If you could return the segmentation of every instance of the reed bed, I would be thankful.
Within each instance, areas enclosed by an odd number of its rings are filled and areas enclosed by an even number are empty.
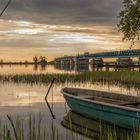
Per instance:
[[[8,123],[5,124],[0,121],[0,140],[91,140],[90,134],[88,138],[88,134],[87,131],[83,129],[86,132],[82,132],[85,134],[84,135],[80,135],[78,134],[73,131],[73,126],[71,121],[69,122],[70,130],[68,130],[66,129],[65,133],[66,131],[65,135],[60,132],[59,133],[59,128],[56,127],[53,121],[53,119],[50,128],[46,125],[48,123],[45,123],[42,121],[42,117],[39,113],[39,116],[37,117],[31,114],[30,114],[28,118],[28,120],[24,120],[21,118],[17,117],[16,119],[12,119],[12,117],[7,115]],[[113,131],[108,129],[104,129],[106,130],[101,130],[98,137],[96,137],[96,140],[118,140],[115,130],[115,128]],[[131,133],[121,139],[122,140],[140,140],[140,132],[133,132],[135,133]],[[103,131],[103,136],[102,134]]]
[[[5,124],[2,124],[0,121],[0,140],[79,140],[77,139],[86,140],[90,140],[90,138],[81,135],[81,136],[76,133],[75,133],[71,130],[68,131],[68,130],[65,131],[66,133],[59,132],[59,130],[55,125],[53,119],[50,126],[44,125],[48,123],[46,122],[45,124],[42,120],[42,117],[39,113],[39,117],[37,119],[36,116],[30,114],[29,117],[28,122],[27,120],[25,121],[22,119],[18,117],[16,119],[12,119],[8,114],[7,116],[7,120],[8,118],[9,122]]]
[[[138,71],[131,71],[125,70],[127,71],[100,71],[88,72],[72,74],[65,74],[67,73],[61,74],[48,74],[50,73],[44,74],[23,74],[5,75],[0,75],[0,82],[4,83],[7,82],[21,83],[38,84],[49,84],[52,80],[53,78],[57,79],[55,81],[56,84],[75,83],[82,83],[87,82],[92,83],[99,82],[104,84],[106,83],[110,84],[121,85],[125,86],[130,87],[140,88],[140,72]]]

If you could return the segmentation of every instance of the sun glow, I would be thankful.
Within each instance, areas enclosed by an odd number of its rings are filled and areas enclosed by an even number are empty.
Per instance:
[[[46,32],[44,30],[40,28],[32,29],[23,28],[21,29],[17,29],[13,31],[14,33],[18,34],[29,35],[33,35],[41,33],[42,33]]]
[[[87,26],[75,25],[57,25],[41,24],[32,22],[24,21],[2,20],[0,20],[0,39],[1,43],[0,44],[1,58],[4,58],[9,60],[13,60],[17,59],[22,61],[23,60],[28,59],[32,60],[33,56],[38,55],[43,55],[47,56],[48,60],[53,60],[53,58],[60,56],[80,53],[87,52],[95,52],[109,50],[114,50],[118,49],[122,47],[124,48],[128,45],[122,42],[121,41],[121,36],[115,29],[111,27],[103,26],[99,27],[98,25],[91,26],[85,27]]]

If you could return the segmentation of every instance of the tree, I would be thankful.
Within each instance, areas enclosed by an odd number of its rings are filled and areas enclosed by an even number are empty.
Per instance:
[[[0,61],[0,62],[2,65],[4,61],[3,60],[2,58]]]
[[[134,46],[135,39],[138,39],[139,40],[140,24],[140,0],[123,0],[124,9],[120,12],[119,16],[120,20],[120,23],[118,24],[119,30],[120,31],[123,33],[124,37],[123,36],[123,41],[126,40],[131,42],[131,48],[133,44]]]
[[[44,56],[40,56],[39,60],[40,58],[40,61],[41,64],[46,64],[47,62],[47,58]]]
[[[38,58],[39,57],[35,56],[33,58],[34,63],[37,64],[38,62]]]

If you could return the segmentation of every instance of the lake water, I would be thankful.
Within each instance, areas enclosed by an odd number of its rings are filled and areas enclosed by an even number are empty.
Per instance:
[[[6,116],[9,115],[15,120],[18,115],[21,119],[23,119],[25,125],[29,120],[29,117],[30,113],[35,115],[35,117],[39,116],[40,113],[42,117],[42,121],[43,125],[47,125],[48,133],[51,131],[51,127],[52,123],[54,124],[59,131],[59,139],[70,139],[68,134],[66,133],[71,133],[72,132],[68,131],[68,126],[65,121],[64,117],[66,118],[70,110],[65,101],[60,91],[63,87],[68,85],[54,85],[50,92],[48,97],[47,100],[54,115],[55,115],[55,119],[53,119],[45,99],[44,99],[48,89],[48,86],[44,85],[36,85],[24,84],[4,83],[0,83],[0,117],[3,123],[4,122],[9,123],[9,122]],[[56,69],[52,66],[47,66],[45,70],[40,69],[40,68],[36,71],[33,66],[27,66],[29,67],[21,66],[5,66],[1,68],[0,69],[0,74],[8,74],[35,73],[67,73],[65,72],[70,73],[75,71],[60,70]],[[72,87],[77,87],[94,89],[120,93],[123,94],[127,94],[137,96],[139,96],[140,92],[138,90],[134,89],[129,89],[122,87],[104,85],[96,84],[98,83],[93,84],[87,83],[82,83],[80,84],[71,84],[67,86]],[[99,126],[99,123],[95,121],[91,120],[93,128],[96,128],[96,125]],[[78,116],[78,114],[74,114],[75,118],[79,117],[78,118],[82,117],[82,119],[85,123],[86,119],[81,116]],[[81,129],[79,128],[78,124],[74,130],[78,133],[82,133],[80,131],[76,131]],[[76,135],[77,139],[81,139],[81,135]],[[90,120],[88,118],[89,122],[86,124],[90,124]],[[77,120],[75,121],[78,123]],[[97,135],[96,133],[95,136]]]
[[[0,74],[32,74],[47,73],[72,73],[76,72],[74,70],[70,71],[68,71],[64,69],[55,68],[54,66],[50,65],[44,66],[46,67],[41,67],[41,65],[0,65]]]

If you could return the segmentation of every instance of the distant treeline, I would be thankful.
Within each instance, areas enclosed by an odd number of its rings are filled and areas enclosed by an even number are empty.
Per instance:
[[[0,64],[14,64],[12,65],[17,64],[26,64],[24,65],[29,64],[37,64],[46,65],[47,63],[47,58],[44,56],[38,56],[40,57],[34,56],[33,59],[33,61],[26,61],[28,60],[23,61],[11,62],[6,62],[2,59],[0,60]]]

